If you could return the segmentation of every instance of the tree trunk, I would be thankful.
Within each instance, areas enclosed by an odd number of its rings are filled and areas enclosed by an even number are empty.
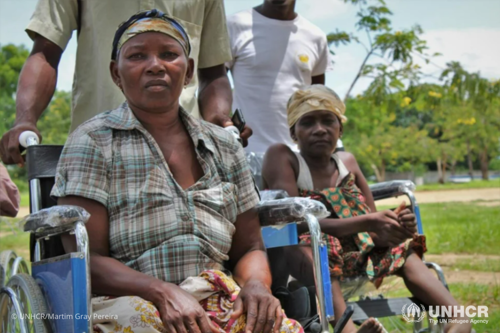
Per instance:
[[[471,180],[473,180],[473,171],[472,156],[470,146],[470,142],[468,138],[467,140],[467,156],[469,172],[469,177],[470,175]]]
[[[489,161],[487,151],[487,150],[488,149],[484,148],[480,155],[480,165],[482,177],[483,180],[489,180],[489,171],[488,173]]]
[[[385,179],[385,164],[383,161],[380,169],[374,164],[373,163],[370,165],[373,170],[374,170],[377,180],[377,182],[383,182]]]
[[[446,181],[446,177],[447,161],[447,157],[448,156],[444,155],[442,163],[442,174],[443,180],[442,184],[444,184]]]
[[[362,63],[360,67],[356,76],[350,86],[344,98],[344,103],[346,102],[350,94],[359,78],[360,78],[366,64],[368,60],[372,54],[374,50],[372,48],[367,54]]]
[[[454,176],[456,172],[456,168],[457,160],[453,160],[451,166],[451,175],[453,175]]]
[[[436,162],[437,166],[438,176],[438,183],[439,183],[443,184],[444,182],[443,172],[442,169],[441,158],[439,157]]]

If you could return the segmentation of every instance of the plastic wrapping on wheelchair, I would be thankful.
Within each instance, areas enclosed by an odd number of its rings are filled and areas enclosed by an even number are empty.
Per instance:
[[[80,221],[81,222],[86,223],[91,215],[86,210],[80,207],[67,205],[68,206],[54,206],[29,215],[24,218],[20,221],[20,225],[23,226],[24,231],[35,232],[40,232],[47,229],[63,227]]]
[[[283,199],[262,201],[257,205],[260,221],[262,226],[304,221],[306,214],[313,214],[316,218],[321,219],[328,217],[330,214],[324,205],[320,202],[309,198],[292,197]]]

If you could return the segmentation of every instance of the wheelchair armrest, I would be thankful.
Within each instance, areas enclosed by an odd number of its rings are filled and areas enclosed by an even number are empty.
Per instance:
[[[410,191],[414,191],[416,187],[412,181],[406,180],[394,180],[396,181],[391,181],[374,184],[369,186],[375,201],[398,196],[403,195]]]
[[[280,199],[288,198],[289,197],[288,193],[284,190],[264,190],[259,192],[261,200],[261,202],[266,201]]]
[[[81,222],[86,223],[91,215],[86,210],[80,207],[66,205],[68,206],[54,206],[29,215],[21,220],[20,224],[24,224],[24,231],[25,231],[37,234],[58,234],[66,232],[72,229],[76,222]]]
[[[261,226],[265,226],[289,223],[294,222],[304,222],[307,214],[311,214],[315,216],[319,219],[323,219],[331,215],[326,208],[321,202],[307,198],[295,197],[290,197],[281,199],[261,201],[258,206],[258,209]]]

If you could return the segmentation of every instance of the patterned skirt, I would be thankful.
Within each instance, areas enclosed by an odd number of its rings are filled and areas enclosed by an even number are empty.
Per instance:
[[[92,299],[94,333],[146,333],[167,332],[162,323],[159,312],[152,303],[136,296],[116,297],[96,297]],[[220,333],[231,333],[244,332],[247,316],[243,315],[235,319],[231,318],[233,305],[239,293],[240,289],[236,282],[221,271],[212,270],[203,272],[197,277],[189,278],[180,285],[181,288],[191,294],[200,304],[209,316],[213,326],[217,328]],[[304,333],[302,327],[295,321],[285,317],[281,323],[280,333]]]
[[[384,277],[395,274],[404,264],[407,258],[411,253],[415,253],[421,257],[426,250],[425,236],[417,235],[393,248],[376,248],[368,233],[363,232],[350,236],[337,238],[326,234],[322,234],[323,240],[327,245],[329,260],[329,268],[331,276],[336,277],[341,280],[366,276],[374,283],[376,287],[380,286]],[[300,190],[301,196],[311,198],[322,202],[332,214],[331,218],[348,218],[366,214],[370,212],[363,195],[355,183],[355,176],[351,172],[344,180],[339,187],[331,188],[320,191]],[[311,242],[309,232],[300,236],[301,244],[307,244]]]

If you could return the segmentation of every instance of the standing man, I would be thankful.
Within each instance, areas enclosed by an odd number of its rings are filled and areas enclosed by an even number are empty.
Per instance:
[[[295,0],[265,0],[261,5],[228,17],[228,26],[233,60],[227,64],[234,79],[234,96],[233,109],[241,108],[248,125],[253,129],[253,135],[247,148],[248,152],[264,153],[271,144],[284,143],[294,147],[287,124],[286,104],[292,93],[306,85],[315,84],[324,84],[326,71],[331,63],[326,34],[319,28],[295,12]]]
[[[124,101],[123,95],[110,78],[109,71],[111,44],[117,26],[135,13],[155,8],[180,21],[186,29],[192,45],[191,56],[194,60],[198,75],[194,77],[181,96],[181,104],[188,110],[194,110],[206,120],[221,126],[231,125],[229,116],[232,102],[232,92],[223,63],[231,59],[223,0],[117,0],[95,1],[69,0],[40,0],[26,31],[34,41],[33,49],[24,66],[20,76],[16,101],[16,119],[13,128],[4,135],[0,144],[0,153],[5,164],[23,163],[19,150],[18,138],[20,133],[26,130],[34,131],[40,135],[36,127],[36,123],[52,98],[56,85],[58,67],[61,56],[74,31],[78,30],[78,45],[73,90],[71,131],[85,121],[101,112],[115,108]],[[245,131],[242,136],[248,136],[250,131]]]

